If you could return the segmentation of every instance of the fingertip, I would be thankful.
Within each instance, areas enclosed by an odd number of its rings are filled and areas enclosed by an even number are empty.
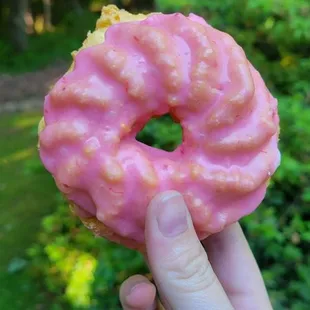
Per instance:
[[[152,212],[153,211],[159,206],[163,204],[168,200],[169,200],[174,197],[179,196],[183,196],[177,191],[173,190],[169,190],[160,193],[155,196],[151,201],[148,209]]]
[[[168,190],[160,193],[154,197],[148,207],[145,225],[145,229],[146,249],[149,255],[150,247],[157,247],[156,243],[162,243],[163,236],[171,235],[175,235],[185,230],[187,225],[189,214],[182,195],[178,192],[174,190]],[[180,224],[180,229],[174,225],[178,223],[178,218],[183,220],[184,223]]]
[[[156,290],[153,284],[149,283],[139,283],[134,286],[128,296],[126,296],[126,300],[127,304],[136,309],[152,309],[152,307],[155,301],[156,291]]]
[[[154,285],[145,277],[140,275],[136,275],[129,278],[122,284],[120,291],[120,299],[124,310],[144,309],[146,310],[155,308],[156,289]]]

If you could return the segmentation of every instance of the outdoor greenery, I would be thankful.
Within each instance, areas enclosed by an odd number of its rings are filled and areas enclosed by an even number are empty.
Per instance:
[[[245,50],[249,59],[261,73],[274,96],[278,98],[281,123],[280,145],[282,156],[282,162],[269,187],[267,196],[256,212],[241,221],[251,246],[259,263],[275,309],[308,310],[310,302],[310,110],[310,4],[308,0],[159,0],[145,1],[141,7],[141,1],[118,1],[126,5],[131,2],[133,8],[152,9],[155,3],[157,11],[170,12],[181,11],[185,13],[194,12],[204,16],[211,25],[231,34]],[[12,117],[1,117],[0,122],[0,177],[0,203],[1,209],[0,224],[0,248],[7,248],[4,258],[0,255],[0,271],[9,270],[7,278],[0,279],[0,283],[9,283],[5,295],[0,294],[0,309],[32,309],[31,302],[41,304],[48,299],[49,309],[119,309],[118,290],[120,283],[129,276],[137,272],[146,274],[148,270],[139,254],[104,240],[93,237],[70,212],[68,207],[57,192],[51,180],[35,155],[35,133],[38,116],[24,114]],[[4,35],[0,42],[1,72],[16,73],[36,70],[59,59],[68,60],[73,49],[78,48],[88,30],[94,27],[98,12],[91,12],[86,8],[99,6],[110,1],[80,1],[80,10],[58,14],[55,8],[53,30],[29,35],[28,48],[21,53],[15,54],[14,47],[8,44],[9,37]],[[173,150],[180,140],[180,129],[167,116],[148,124],[137,138],[147,144],[169,150]],[[12,279],[38,291],[35,298],[28,298],[33,292],[18,290],[19,295],[14,295],[14,284]],[[4,223],[16,226],[14,233],[2,229]],[[1,132],[7,129],[12,137],[9,143]],[[25,199],[15,199],[16,195],[24,195]],[[30,305],[22,307],[22,300]],[[14,301],[14,308],[8,307]]]
[[[41,288],[41,284],[33,278],[29,260],[25,255],[27,248],[37,240],[37,233],[40,229],[40,218],[54,211],[56,201],[55,196],[56,188],[52,179],[43,169],[38,167],[38,156],[36,148],[37,135],[35,128],[39,118],[39,113],[21,113],[17,115],[0,115],[0,207],[1,211],[0,222],[0,309],[34,309],[34,304],[41,304],[48,300],[47,296]]]

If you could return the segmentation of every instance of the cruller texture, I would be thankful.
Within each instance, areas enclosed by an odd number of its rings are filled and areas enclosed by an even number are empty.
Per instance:
[[[74,211],[94,233],[133,248],[143,247],[146,209],[151,199],[161,191],[173,189],[182,193],[188,205],[199,238],[221,231],[224,227],[250,213],[260,204],[265,195],[268,181],[279,165],[280,155],[278,148],[279,122],[276,99],[271,95],[258,71],[249,63],[243,50],[229,35],[213,28],[201,17],[191,14],[187,17],[179,13],[166,15],[159,13],[133,15],[114,6],[103,7],[95,32],[89,34],[81,49],[73,54],[74,62],[70,69],[56,84],[47,96],[44,105],[44,118],[40,124],[39,134],[40,156],[46,168],[53,176],[59,189],[65,195]],[[153,116],[158,116],[169,113],[183,128],[183,142],[174,152],[167,152],[144,145],[135,139],[136,135]]]

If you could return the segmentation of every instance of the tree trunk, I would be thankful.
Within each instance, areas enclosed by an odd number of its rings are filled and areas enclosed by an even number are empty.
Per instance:
[[[25,11],[24,21],[25,19],[26,29],[26,33],[29,34],[33,34],[34,32],[34,20],[33,15],[31,9],[31,7],[28,7],[26,13]]]
[[[28,39],[26,31],[25,19],[24,19],[28,6],[28,0],[11,0],[9,1],[10,7],[10,21],[11,27],[10,32],[11,38],[11,42],[16,51],[20,52],[26,50],[28,46]]]
[[[50,31],[52,29],[51,14],[51,0],[43,0],[44,19],[44,28],[45,30]]]

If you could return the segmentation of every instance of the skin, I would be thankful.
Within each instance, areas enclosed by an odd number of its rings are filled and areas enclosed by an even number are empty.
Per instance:
[[[221,232],[211,236],[200,242],[195,232],[191,218],[183,198],[177,191],[167,191],[155,197],[148,208],[145,231],[147,254],[146,258],[154,278],[155,285],[146,278],[140,275],[132,276],[123,283],[120,290],[120,299],[124,310],[142,310],[158,309],[157,294],[165,309],[175,309],[179,310],[192,309],[228,310],[232,309],[243,310],[268,310],[272,308],[260,271],[252,252],[238,223],[232,224]]]

